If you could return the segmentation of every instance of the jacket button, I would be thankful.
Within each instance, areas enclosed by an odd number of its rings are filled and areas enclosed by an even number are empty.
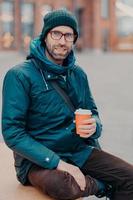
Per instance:
[[[47,157],[45,159],[46,162],[49,162],[50,159]]]

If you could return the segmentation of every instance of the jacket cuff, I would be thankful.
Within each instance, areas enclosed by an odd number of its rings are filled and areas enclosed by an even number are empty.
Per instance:
[[[52,169],[57,168],[60,158],[57,154],[53,153],[53,155],[49,157],[50,156],[46,156],[44,162],[44,167],[50,169]]]

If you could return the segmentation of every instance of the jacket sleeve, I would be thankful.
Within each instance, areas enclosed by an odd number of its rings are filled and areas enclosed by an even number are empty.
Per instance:
[[[2,108],[2,132],[5,142],[8,146],[10,148],[14,151],[21,155],[23,157],[42,167],[52,169],[56,167],[57,167],[59,160],[60,159],[58,155],[37,141],[32,137],[30,136],[26,130],[26,122],[28,110],[30,102],[30,98],[27,91],[25,86],[26,84],[26,80],[22,81],[19,75],[17,70],[12,69],[7,72],[3,84],[3,90],[2,97],[3,95],[2,103],[3,101]]]
[[[86,108],[92,111],[92,115],[96,120],[96,131],[91,137],[91,138],[96,139],[99,137],[100,137],[102,131],[102,127],[101,120],[100,121],[98,110],[96,104],[92,95],[91,91],[87,77],[86,78],[86,82],[85,86],[86,84],[85,91],[85,102]]]

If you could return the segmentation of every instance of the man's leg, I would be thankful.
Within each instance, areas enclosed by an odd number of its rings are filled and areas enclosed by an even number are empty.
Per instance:
[[[114,185],[116,189],[114,193],[113,200],[133,200],[133,165],[130,164],[116,157],[101,150],[94,149],[90,157],[81,170],[85,175],[89,174],[90,176],[109,184]]]
[[[50,196],[55,199],[62,200],[73,200],[79,198],[83,196],[87,196],[96,194],[98,192],[98,188],[97,183],[95,179],[90,177],[91,176],[86,176],[86,186],[85,191],[81,191],[79,186],[73,177],[68,173],[63,171],[57,170],[52,170],[44,169],[40,167],[35,165],[36,166],[33,166],[29,172],[28,177],[30,183],[34,186],[41,189],[43,193],[44,193]]]

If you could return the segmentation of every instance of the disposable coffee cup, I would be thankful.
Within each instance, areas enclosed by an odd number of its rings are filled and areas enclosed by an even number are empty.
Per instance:
[[[75,117],[76,129],[76,133],[79,134],[80,134],[79,127],[78,129],[79,125],[82,125],[83,121],[88,119],[91,118],[92,114],[91,110],[83,109],[79,108],[81,109],[77,109],[75,112]]]

